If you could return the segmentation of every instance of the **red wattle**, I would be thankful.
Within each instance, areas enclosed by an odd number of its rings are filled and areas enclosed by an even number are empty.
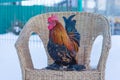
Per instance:
[[[49,31],[50,30],[54,27],[50,25],[48,27]]]

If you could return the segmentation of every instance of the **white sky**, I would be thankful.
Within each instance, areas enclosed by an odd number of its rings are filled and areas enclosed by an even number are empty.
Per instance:
[[[28,0],[26,1],[22,1],[22,5],[25,6],[39,5],[52,6],[55,4],[60,2],[64,0]],[[105,6],[106,3],[106,0],[98,0],[98,9],[103,10],[107,9],[106,8],[106,4]],[[95,7],[95,3],[94,0],[88,0],[87,4],[87,8],[91,8],[91,9]],[[83,1],[84,1],[85,0],[83,0]],[[83,5],[84,7],[84,4]]]
[[[98,9],[103,10],[107,9],[106,8],[106,4],[105,6],[106,3],[106,0],[98,0]]]
[[[22,1],[22,5],[26,6],[37,5],[41,5],[52,6],[56,3],[58,3],[62,1],[63,0],[31,0],[29,1]]]
[[[103,10],[107,9],[106,8],[106,0],[98,0],[98,9]],[[95,3],[94,0],[88,0],[87,4],[87,8],[90,8],[91,9],[95,7]],[[84,4],[83,3],[83,5],[84,5]]]
[[[95,6],[95,2],[93,0],[89,0],[87,3],[87,7],[90,8],[94,8]]]

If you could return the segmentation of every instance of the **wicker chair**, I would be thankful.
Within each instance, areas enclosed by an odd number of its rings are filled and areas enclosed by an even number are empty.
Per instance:
[[[41,14],[31,18],[26,24],[21,32],[19,37],[15,44],[21,65],[22,73],[23,80],[105,80],[105,69],[106,61],[108,56],[109,50],[111,46],[111,38],[109,30],[110,30],[109,24],[107,19],[104,16],[93,13],[81,12],[53,12],[49,13]],[[59,16],[58,17],[61,23],[64,25],[64,22],[62,17],[65,16],[67,17],[71,15],[71,14],[75,14],[77,15],[73,18],[76,20],[76,27],[79,32],[81,36],[80,45],[78,56],[78,63],[86,66],[86,70],[84,71],[60,71],[41,69],[35,69],[32,62],[28,45],[29,38],[33,32],[37,33],[43,42],[46,53],[47,53],[47,48],[46,50],[48,40],[48,36],[49,32],[47,28],[47,19],[51,14],[55,14]],[[97,36],[98,36],[101,35],[103,36],[102,49],[100,58],[96,69],[94,69],[94,70],[90,68],[90,58],[92,46]],[[49,55],[47,54],[48,56],[48,64],[50,64],[53,62]],[[39,51],[38,53],[40,53]]]

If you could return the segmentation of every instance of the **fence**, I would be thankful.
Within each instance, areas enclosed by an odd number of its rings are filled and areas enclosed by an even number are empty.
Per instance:
[[[3,6],[3,4],[1,5],[2,2],[0,2],[0,35],[4,35],[2,36],[0,36],[0,40],[2,41],[4,40],[9,41],[7,40],[12,41],[16,40],[16,36],[14,35],[19,35],[20,32],[24,25],[31,17],[36,15],[39,14],[50,12],[65,11],[81,11],[82,9],[82,0],[74,0],[74,3],[78,4],[74,6],[72,5],[73,1],[72,3],[73,0],[61,0],[61,2],[54,5],[54,6],[41,5],[25,6],[20,5],[22,4],[17,5],[14,3],[10,4],[6,3],[8,4],[5,3]],[[34,41],[38,42],[38,38],[37,38],[34,36],[35,37],[30,40],[32,42],[36,42]],[[10,1],[8,0],[4,1],[6,2]],[[6,33],[10,33],[10,34],[6,35]],[[11,0],[14,1],[16,0]],[[13,32],[11,33],[9,32]]]

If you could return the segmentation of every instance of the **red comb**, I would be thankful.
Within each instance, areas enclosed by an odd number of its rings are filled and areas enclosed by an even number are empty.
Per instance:
[[[53,14],[48,18],[48,22],[54,20],[58,20],[58,19],[57,15]]]

